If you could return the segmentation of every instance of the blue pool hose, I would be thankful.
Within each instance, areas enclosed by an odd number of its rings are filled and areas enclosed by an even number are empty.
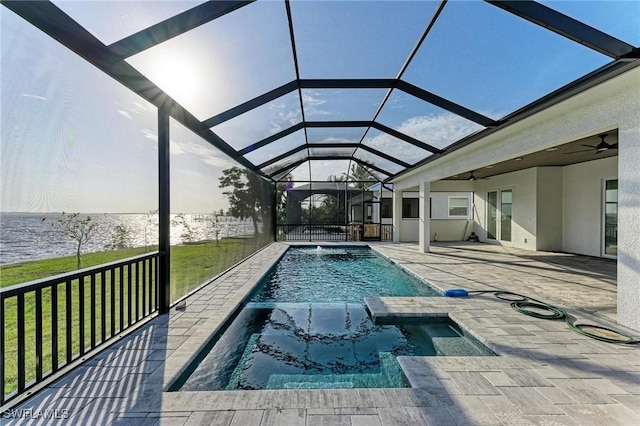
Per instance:
[[[533,317],[543,319],[564,319],[568,326],[576,332],[583,335],[600,341],[617,344],[639,344],[640,340],[636,339],[632,336],[618,330],[602,326],[590,324],[575,324],[576,318],[570,315],[565,311],[559,308],[544,302],[520,294],[507,291],[492,290],[476,291],[470,291],[463,289],[449,289],[444,292],[444,297],[467,297],[473,294],[493,293],[499,299],[511,302],[511,307],[518,312]],[[617,338],[608,337],[592,333],[585,329],[595,329],[612,333],[621,337]],[[538,311],[534,311],[528,308],[547,311],[549,313],[542,313]]]

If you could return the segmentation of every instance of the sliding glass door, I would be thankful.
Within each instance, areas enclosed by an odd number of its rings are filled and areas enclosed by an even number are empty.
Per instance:
[[[501,190],[500,215],[500,240],[510,242],[512,239],[511,231],[512,219],[512,190],[511,189],[507,190]]]
[[[487,238],[491,240],[497,240],[497,233],[498,211],[498,191],[491,191],[487,193]]]
[[[608,257],[617,257],[617,233],[618,199],[618,179],[614,180],[606,180],[604,183],[604,196],[603,235],[603,256]]]
[[[512,208],[513,204],[512,189],[504,189],[502,190],[495,190],[487,192],[487,221],[486,225],[487,233],[487,239],[497,241],[510,242],[512,239]]]

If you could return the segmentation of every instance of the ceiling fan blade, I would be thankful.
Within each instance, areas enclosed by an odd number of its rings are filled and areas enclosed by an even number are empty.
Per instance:
[[[598,146],[594,146],[590,145],[581,144],[581,146],[589,148],[596,149],[598,148]]]
[[[618,143],[614,143],[616,144],[611,144],[609,147],[609,149],[618,149]]]
[[[594,149],[583,150],[568,152],[564,153],[565,155],[570,154],[585,152],[589,152],[594,151],[595,147]]]

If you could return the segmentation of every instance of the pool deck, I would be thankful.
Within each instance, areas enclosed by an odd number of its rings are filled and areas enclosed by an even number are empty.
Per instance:
[[[564,322],[538,319],[517,313],[507,303],[487,294],[461,299],[439,298],[370,298],[366,300],[373,317],[448,315],[495,352],[497,357],[400,357],[400,362],[413,387],[400,389],[337,389],[192,392],[165,392],[165,390],[289,245],[275,242],[188,298],[184,306],[155,318],[16,407],[14,418],[3,412],[3,424],[224,425],[532,425],[640,425],[640,346],[613,345],[588,338],[570,330]],[[630,331],[616,325],[616,261],[563,254],[526,251],[490,245],[467,243],[433,245],[429,254],[419,253],[417,245],[375,243],[370,246],[441,290],[454,288],[507,290],[527,295],[561,307],[580,320]],[[57,410],[59,420],[35,418],[46,410]]]

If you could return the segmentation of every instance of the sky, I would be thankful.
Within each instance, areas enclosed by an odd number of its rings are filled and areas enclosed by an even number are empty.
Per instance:
[[[155,108],[9,11],[0,6],[1,42],[0,211],[147,212],[157,208],[157,129]],[[408,82],[492,118],[498,119],[608,62],[609,58],[480,1],[450,1],[402,78]],[[126,59],[202,121],[296,78],[283,1],[257,2]],[[292,1],[292,11],[301,78],[395,78],[437,7],[437,2]],[[385,89],[304,89],[301,100],[296,91],[211,129],[238,150],[302,121],[302,110],[307,120],[372,120],[386,93]],[[174,121],[171,126],[171,199],[173,212],[208,212],[229,206],[217,183],[222,171],[236,163]],[[58,1],[54,2],[107,45],[195,5],[200,2]],[[441,149],[483,127],[395,89],[377,117],[377,121]],[[640,1],[543,1],[547,5],[635,45],[640,45]],[[309,142],[359,142],[413,164],[430,153],[375,130],[339,128],[306,130]],[[295,180],[323,179],[346,172],[348,161],[315,161],[293,170]],[[300,131],[246,155],[257,165],[305,143],[305,131]],[[398,165],[359,149],[354,156],[396,173]],[[288,158],[271,167],[292,163],[295,158]]]

